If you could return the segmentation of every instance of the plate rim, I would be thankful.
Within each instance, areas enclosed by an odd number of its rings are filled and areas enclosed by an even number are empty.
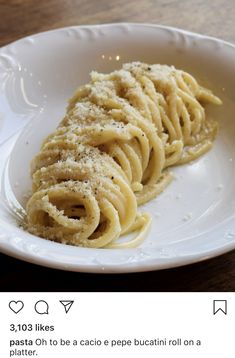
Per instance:
[[[57,261],[51,261],[45,258],[31,257],[33,256],[27,253],[21,254],[13,250],[4,248],[2,250],[2,246],[0,243],[0,253],[8,256],[15,259],[18,259],[27,263],[41,266],[47,268],[70,272],[88,273],[99,274],[126,274],[146,272],[159,271],[177,268],[204,262],[211,259],[218,257],[235,250],[235,245],[233,244],[226,246],[222,249],[221,248],[208,251],[203,253],[206,255],[202,257],[201,254],[193,255],[181,260],[172,260],[170,265],[168,260],[165,263],[148,265],[139,265],[138,261],[130,266],[129,264],[122,264],[113,266],[109,265],[104,266],[99,264],[95,265],[95,264],[90,265],[72,264],[67,265],[61,263]]]
[[[230,42],[226,40],[221,39],[214,36],[206,35],[188,30],[178,27],[164,25],[144,22],[109,22],[111,23],[106,23],[82,25],[74,25],[66,26],[34,33],[30,35],[25,36],[0,47],[0,51],[11,45],[16,44],[26,39],[39,37],[43,35],[51,34],[60,30],[66,30],[76,28],[82,29],[83,28],[94,28],[105,27],[126,26],[139,26],[150,27],[174,31],[188,35],[205,39],[211,40],[217,42],[222,43],[230,47],[235,48],[235,43]]]

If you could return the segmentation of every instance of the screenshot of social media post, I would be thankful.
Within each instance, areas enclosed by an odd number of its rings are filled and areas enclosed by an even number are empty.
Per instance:
[[[14,0],[0,1],[0,358],[34,357],[39,358],[141,357],[178,358],[234,358],[235,294],[235,1],[227,0]]]

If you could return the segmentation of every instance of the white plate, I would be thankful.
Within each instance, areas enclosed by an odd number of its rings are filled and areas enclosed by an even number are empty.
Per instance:
[[[30,36],[0,49],[0,106],[1,110],[0,125],[0,166],[1,174],[0,235],[0,251],[10,255],[31,262],[51,267],[84,272],[124,272],[145,271],[180,266],[213,257],[235,248],[235,187],[234,183],[235,167],[235,46],[220,40],[168,27],[140,24],[110,24],[102,25],[65,28]],[[109,71],[120,67],[122,63],[135,60],[156,63],[172,64],[193,74],[198,80],[212,88],[224,101],[223,107],[210,107],[208,113],[218,119],[221,127],[213,149],[207,154],[190,164],[173,169],[176,178],[163,194],[145,206],[145,210],[153,214],[153,226],[147,238],[140,248],[124,250],[90,249],[68,246],[48,241],[34,236],[19,228],[16,221],[20,214],[19,208],[25,204],[25,195],[30,187],[29,162],[37,151],[42,140],[46,135],[54,130],[64,113],[67,99],[71,96],[77,86],[87,82],[90,70]]]

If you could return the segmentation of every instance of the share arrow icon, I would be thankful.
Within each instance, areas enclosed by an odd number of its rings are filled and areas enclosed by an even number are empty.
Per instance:
[[[66,315],[67,314],[72,306],[74,302],[73,300],[60,300],[60,302],[64,307]]]

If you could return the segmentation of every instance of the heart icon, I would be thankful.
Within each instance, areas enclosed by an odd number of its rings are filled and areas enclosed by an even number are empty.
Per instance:
[[[21,301],[10,301],[9,304],[9,308],[16,314],[20,312],[23,308],[24,307],[24,303]]]

